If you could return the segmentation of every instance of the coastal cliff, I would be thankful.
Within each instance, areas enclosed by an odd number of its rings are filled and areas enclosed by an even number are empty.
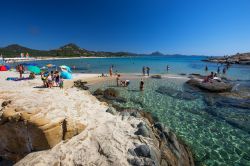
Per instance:
[[[204,60],[202,60],[208,62],[221,63],[237,64],[241,64],[250,65],[250,53],[241,53],[243,54],[238,53],[238,54],[230,56],[218,57],[211,57]]]
[[[8,74],[13,76],[14,72],[7,72],[1,76],[0,86],[1,84],[0,97],[1,106],[0,117],[0,154],[2,158],[18,162],[14,165],[121,165],[194,165],[192,154],[185,144],[180,141],[173,132],[156,120],[148,113],[134,109],[118,110],[104,102],[99,101],[87,91],[78,89],[74,86],[64,90],[58,88],[48,89],[39,88],[40,80],[38,79],[21,82],[8,82],[4,79]]]

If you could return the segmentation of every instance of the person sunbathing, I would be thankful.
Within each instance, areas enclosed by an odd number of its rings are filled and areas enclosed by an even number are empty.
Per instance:
[[[32,71],[29,76],[29,79],[35,79],[35,75]]]

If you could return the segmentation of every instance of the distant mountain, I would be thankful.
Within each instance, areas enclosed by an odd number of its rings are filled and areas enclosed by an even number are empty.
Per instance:
[[[153,52],[149,55],[154,55],[161,56],[166,55],[158,51],[154,51],[156,52]]]
[[[83,56],[88,57],[94,56],[103,57],[111,57],[115,56],[119,57],[124,56],[131,56],[136,55],[136,54],[125,52],[99,52],[91,51],[81,48],[75,44],[74,43],[70,43],[56,49],[48,50],[40,50],[32,49],[18,45],[19,44],[14,44],[6,46],[7,47],[0,48],[0,54],[1,54],[5,57],[16,57],[20,56],[21,53],[26,53],[28,52],[30,56],[35,57],[43,57],[41,56],[48,57],[79,57]]]

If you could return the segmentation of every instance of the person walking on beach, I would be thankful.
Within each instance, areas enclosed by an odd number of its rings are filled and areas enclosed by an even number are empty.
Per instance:
[[[110,68],[109,73],[110,73],[110,77],[112,77],[113,71],[113,64]]]
[[[150,70],[150,68],[148,67],[146,67],[147,73],[148,77],[149,76]]]
[[[146,67],[144,65],[142,69],[143,76],[145,76]]]
[[[144,89],[144,83],[143,79],[141,79],[140,84],[140,91],[143,91]]]

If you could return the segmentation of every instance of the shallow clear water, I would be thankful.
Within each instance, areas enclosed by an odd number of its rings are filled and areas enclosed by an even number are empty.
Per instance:
[[[196,100],[183,100],[169,96],[170,95],[161,94],[155,91],[162,86],[174,89],[182,90],[185,89],[183,85],[185,80],[181,79],[165,78],[167,79],[152,79],[150,78],[145,80],[145,91],[143,92],[138,91],[140,78],[131,79],[131,83],[128,88],[115,87],[120,91],[120,95],[128,99],[128,103],[114,103],[124,107],[129,107],[142,109],[146,111],[149,111],[157,115],[164,124],[170,128],[183,140],[190,146],[195,155],[196,165],[250,165],[250,135],[248,129],[244,130],[227,122],[225,118],[229,118],[240,121],[242,118],[246,118],[248,122],[242,125],[249,125],[250,117],[250,110],[225,107],[223,108],[214,106],[210,108],[207,105],[204,101],[204,97],[201,93]],[[116,85],[115,81],[108,81],[106,82],[93,85],[91,89],[93,91],[98,88],[102,88],[113,87]],[[216,112],[216,114],[212,113],[207,109],[213,109],[212,112]]]

